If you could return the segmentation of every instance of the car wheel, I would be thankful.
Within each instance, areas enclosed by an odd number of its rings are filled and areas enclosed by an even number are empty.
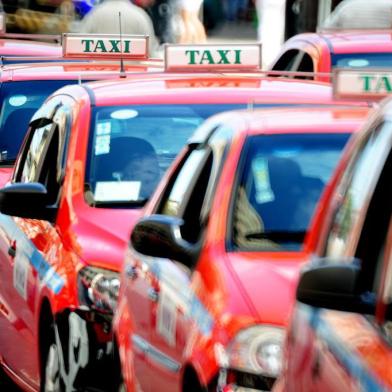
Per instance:
[[[77,385],[80,381],[79,376],[80,371],[86,367],[89,355],[88,350],[88,336],[85,322],[75,313],[71,312],[68,317],[64,318],[59,324],[53,321],[48,331],[50,331],[48,344],[43,361],[44,366],[42,392],[59,392],[71,390],[78,390]]]
[[[49,348],[46,360],[45,367],[45,378],[43,392],[56,392],[61,391],[61,383],[60,366],[58,348],[55,343],[52,343]]]

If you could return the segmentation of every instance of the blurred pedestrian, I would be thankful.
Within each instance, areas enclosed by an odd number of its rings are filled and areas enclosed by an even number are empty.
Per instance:
[[[119,34],[120,30],[119,21],[119,14],[121,14],[121,25],[123,34],[146,35],[150,37],[151,52],[156,52],[156,41],[152,22],[148,14],[142,8],[132,4],[130,0],[105,0],[93,8],[81,21],[78,30],[82,33],[109,34]]]
[[[343,0],[335,9],[326,20],[323,25],[323,28],[332,29],[392,29],[392,0]]]
[[[180,34],[179,43],[202,43],[206,41],[206,33],[204,27],[199,18],[200,11],[203,0],[179,0],[180,17],[181,15],[182,26],[180,30]]]
[[[247,12],[249,4],[248,0],[225,0],[225,9],[226,19],[229,21],[236,21],[239,19],[245,19],[246,17]]]
[[[268,66],[275,58],[279,52],[284,41],[285,31],[286,0],[255,0],[258,20],[258,39],[262,44],[262,59],[263,67]]]

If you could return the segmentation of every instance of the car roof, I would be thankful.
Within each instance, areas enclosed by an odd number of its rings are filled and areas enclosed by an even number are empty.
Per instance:
[[[98,77],[103,80],[107,76],[120,75],[120,62],[108,61],[80,61],[76,62],[58,61],[57,62],[39,63],[30,63],[12,64],[6,65],[1,68],[1,81],[51,80],[72,80],[76,79],[85,80],[92,80]],[[134,73],[143,73],[153,71],[157,72],[163,69],[159,62],[155,65],[141,62],[139,63],[126,63],[124,66],[125,73],[133,74]]]
[[[20,40],[4,38],[0,38],[0,55],[3,56],[58,56],[56,57],[62,56],[62,48],[59,44],[27,40]]]
[[[217,116],[219,123],[225,123],[229,124],[234,123],[236,119],[240,119],[243,125],[238,131],[246,133],[250,135],[267,134],[300,133],[352,133],[357,131],[366,119],[369,112],[370,108],[358,107],[327,105],[323,107],[290,107],[269,109],[237,110],[219,114]]]
[[[289,40],[305,40],[317,45],[322,41],[329,47],[330,51],[337,54],[344,53],[362,53],[371,52],[375,53],[380,52],[392,52],[392,30],[326,30],[316,33],[306,33],[297,35]]]
[[[322,103],[332,101],[332,90],[329,84],[311,81],[300,81],[293,79],[283,79],[263,77],[259,75],[254,77],[247,75],[242,77],[228,74],[214,74],[161,74],[159,78],[155,78],[148,76],[142,80],[124,80],[93,82],[84,84],[94,98],[96,106],[119,105],[130,103],[215,103],[236,103],[241,102],[275,104],[294,103]],[[161,97],[165,97],[164,102]]]

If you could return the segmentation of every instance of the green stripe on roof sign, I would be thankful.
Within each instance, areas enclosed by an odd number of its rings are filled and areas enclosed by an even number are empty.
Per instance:
[[[384,75],[380,76],[370,75],[360,75],[359,78],[362,79],[363,83],[363,88],[364,92],[368,93],[369,92],[381,93],[385,92],[386,93],[390,93],[392,92],[392,88],[391,77],[389,76]]]
[[[214,65],[217,64],[241,64],[241,50],[227,50],[219,49],[215,51],[207,50],[186,50],[185,52],[189,60],[188,65],[202,64]]]
[[[131,40],[122,40],[122,52],[121,49],[121,40],[107,40],[106,45],[104,40],[85,39],[81,41],[83,45],[83,53],[101,53],[105,52],[112,53],[131,53],[130,49],[131,47]]]
[[[333,89],[335,98],[346,99],[373,100],[378,100],[392,93],[392,71],[386,68],[374,69],[362,69],[342,68],[333,70]]]
[[[206,71],[221,71],[234,70],[239,71],[244,70],[251,71],[260,70],[261,66],[261,44],[211,44],[177,45],[169,44],[165,45],[165,70],[177,71],[180,70],[185,71],[189,70]]]

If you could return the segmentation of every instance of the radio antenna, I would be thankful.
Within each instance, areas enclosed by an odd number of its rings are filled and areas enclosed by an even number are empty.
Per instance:
[[[120,57],[120,78],[125,78],[126,76],[126,75],[124,64],[123,53],[123,49],[122,30],[122,25],[121,16],[121,12],[119,12],[119,23],[120,41],[120,48],[121,52]]]

